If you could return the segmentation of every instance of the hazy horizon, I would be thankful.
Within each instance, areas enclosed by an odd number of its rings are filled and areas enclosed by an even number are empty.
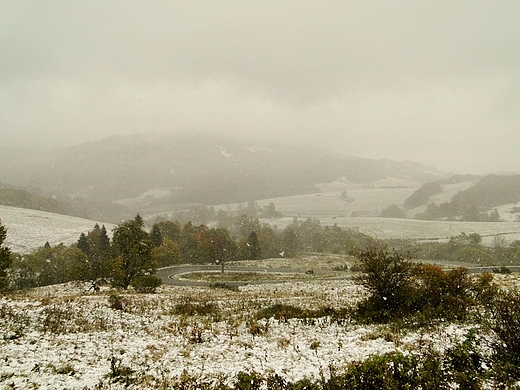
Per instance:
[[[512,1],[411,2],[407,1],[257,1],[127,2],[94,0],[84,3],[53,0],[45,1],[7,1],[0,4],[0,133],[3,147],[65,147],[101,139],[112,135],[154,132],[200,131],[230,136],[310,144],[357,157],[415,161],[454,173],[520,172],[520,19],[520,2]]]

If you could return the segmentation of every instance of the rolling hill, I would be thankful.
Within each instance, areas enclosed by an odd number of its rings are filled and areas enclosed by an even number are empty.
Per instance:
[[[67,244],[71,244],[77,241],[82,232],[87,232],[93,229],[96,223],[103,226],[103,223],[95,221],[42,211],[4,206],[0,206],[0,218],[2,225],[7,228],[7,237],[5,243],[13,252],[20,253],[28,253],[43,246],[47,240],[52,246],[62,243]],[[104,224],[109,233],[115,225],[108,224]]]

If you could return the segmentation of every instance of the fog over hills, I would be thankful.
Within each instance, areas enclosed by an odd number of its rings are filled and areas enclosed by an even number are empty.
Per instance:
[[[0,183],[38,188],[45,192],[74,197],[97,202],[116,202],[121,205],[133,205],[132,200],[143,202],[147,200],[151,209],[164,210],[173,205],[191,203],[216,204],[245,201],[318,192],[317,184],[339,180],[366,185],[390,177],[403,179],[412,186],[445,177],[444,173],[432,167],[407,161],[373,160],[346,156],[307,146],[233,140],[228,138],[207,135],[154,133],[111,137],[101,140],[54,151],[38,153],[20,159],[7,155],[0,169]]]

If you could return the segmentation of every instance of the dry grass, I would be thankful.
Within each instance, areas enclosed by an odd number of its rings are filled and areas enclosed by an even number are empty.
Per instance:
[[[156,294],[135,294],[131,291],[113,291],[106,287],[98,294],[82,293],[88,286],[79,284],[68,284],[35,289],[6,296],[0,299],[0,351],[3,361],[0,371],[0,377],[15,388],[112,388],[165,388],[172,387],[186,368],[189,375],[205,378],[232,378],[239,371],[279,374],[290,380],[319,376],[322,369],[330,364],[340,367],[354,360],[362,360],[373,354],[399,350],[412,350],[425,343],[437,343],[441,349],[464,337],[464,329],[448,324],[416,333],[379,326],[361,326],[347,322],[337,323],[328,318],[275,320],[255,317],[259,311],[277,305],[284,305],[310,311],[331,307],[337,309],[351,305],[366,296],[366,291],[352,280],[319,281],[315,280],[270,284],[252,284],[240,287],[238,291],[200,287],[161,286]],[[495,275],[496,282],[506,288],[519,288],[520,274]],[[330,268],[347,259],[332,256],[329,264],[321,255],[307,260],[327,264]],[[121,309],[112,308],[110,298],[114,293],[122,301]],[[288,267],[295,267],[302,259],[285,260]]]

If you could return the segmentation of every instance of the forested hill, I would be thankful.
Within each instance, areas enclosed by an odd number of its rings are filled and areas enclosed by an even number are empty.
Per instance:
[[[117,136],[48,153],[44,153],[19,161],[7,161],[0,166],[0,181],[5,183],[40,188],[44,191],[100,201],[123,201],[129,198],[147,198],[159,208],[162,204],[196,203],[215,204],[236,202],[316,192],[315,184],[329,182],[340,178],[355,183],[370,183],[389,177],[405,178],[416,183],[422,183],[444,177],[443,173],[434,168],[407,161],[369,160],[335,154],[314,148],[289,145],[239,141],[211,136],[182,134],[141,134],[129,136]]]
[[[465,190],[460,192],[453,197],[452,202],[465,203],[473,204],[482,209],[490,208],[505,204],[515,203],[520,201],[520,175],[507,175],[503,176],[497,175],[489,175],[482,178],[473,186]]]
[[[479,221],[496,220],[500,218],[494,208],[510,204],[514,213],[514,204],[520,202],[520,175],[488,175],[483,177],[473,176],[456,176],[452,178],[426,183],[405,200],[403,206],[408,210],[427,205],[427,209],[416,217],[423,219],[458,219]],[[467,182],[467,187],[453,194],[450,199],[443,202],[434,202],[433,200],[441,195],[449,185]]]
[[[90,219],[104,220],[108,221],[115,220],[119,220],[121,215],[126,215],[130,212],[126,208],[110,202],[95,202],[89,201],[80,197],[76,198],[59,195],[46,195],[41,190],[33,188],[25,188],[0,184],[0,205],[28,209],[50,212],[52,213]]]
[[[50,196],[46,196],[36,189],[24,188],[17,187],[0,184],[0,205],[22,208],[44,211],[60,214],[70,215],[74,215],[74,209],[71,204],[65,201],[59,200]]]
[[[428,204],[433,196],[442,192],[446,186],[466,182],[475,182],[479,180],[481,176],[473,175],[454,175],[450,177],[430,182],[424,184],[405,200],[403,206],[407,210],[409,210],[424,205]]]

